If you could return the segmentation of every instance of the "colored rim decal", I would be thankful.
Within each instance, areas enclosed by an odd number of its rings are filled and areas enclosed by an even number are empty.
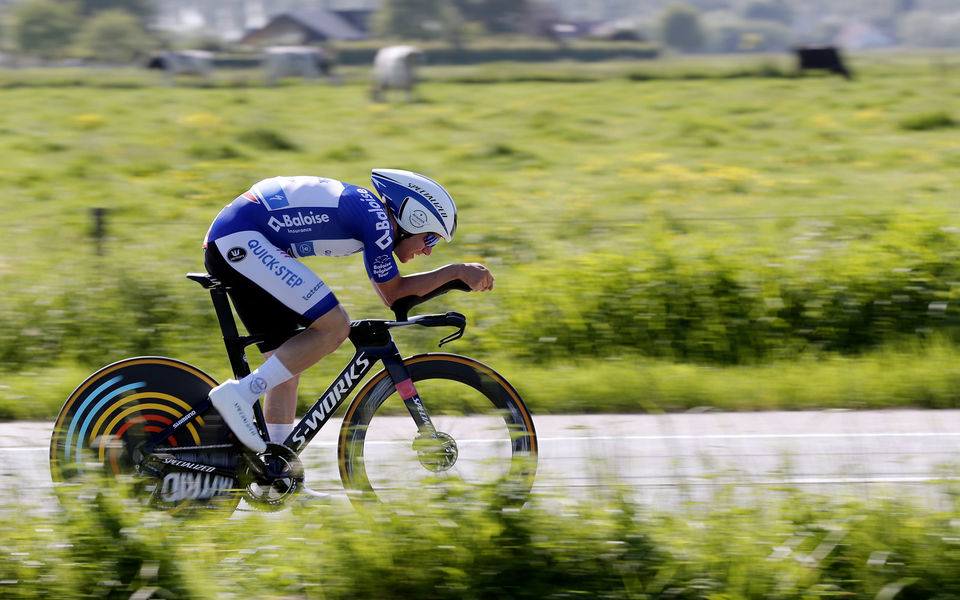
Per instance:
[[[126,392],[141,388],[147,385],[146,382],[138,382],[119,387],[98,400],[98,395],[112,385],[121,381],[123,376],[118,376],[106,382],[96,389],[78,408],[77,414],[86,410],[89,405],[93,404],[91,409],[87,411],[87,415],[82,421],[77,439],[77,455],[79,455],[82,448],[81,444],[91,420],[102,406],[117,396]],[[82,420],[75,418],[71,420],[66,439],[73,439],[76,426]],[[65,458],[70,459],[70,448],[69,443],[65,449]]]
[[[141,359],[131,359],[120,361],[103,369],[72,393],[62,409],[54,431],[59,431],[70,412],[71,407],[75,401],[82,396],[86,389],[97,382],[103,377],[116,370],[132,366],[151,364],[173,367],[182,370],[195,376],[212,387],[217,385],[215,381],[206,374],[190,365],[176,360],[159,357],[149,357]]]
[[[111,433],[116,419],[105,429],[101,429],[102,424],[114,410],[125,404],[143,399],[165,400],[183,408],[185,412],[180,412],[171,407],[164,407],[164,411],[178,418],[193,409],[185,402],[179,398],[166,394],[158,392],[146,392],[129,396],[111,406],[108,411],[104,411],[100,418],[96,423],[88,439],[92,442],[98,435]],[[188,423],[187,426],[195,440],[199,443],[199,437],[197,432],[193,423]],[[204,424],[202,417],[197,417],[196,420],[202,427]],[[147,405],[139,405],[142,407]],[[125,413],[129,415],[129,411]]]
[[[112,432],[122,420],[129,415],[136,412],[155,410],[165,412],[178,419],[185,414],[175,410],[166,405],[153,403],[143,403],[131,407],[123,411],[119,414],[109,423],[105,429],[106,432]],[[200,445],[200,441],[199,436],[195,428],[190,424],[188,427],[196,445]],[[103,460],[105,447],[101,442],[99,450],[99,459]],[[82,443],[78,440],[78,446]]]
[[[102,461],[111,440],[120,440],[132,424],[149,420],[154,423],[143,428],[144,433],[158,433],[193,410],[191,404],[179,397],[147,389],[152,388],[150,370],[155,366],[161,369],[174,369],[178,372],[175,376],[199,381],[195,385],[217,385],[212,378],[187,363],[161,357],[144,357],[124,360],[103,368],[78,387],[70,396],[59,414],[51,442],[51,471],[56,478],[61,463],[82,464],[85,445],[92,450],[96,448]],[[200,429],[206,425],[202,417],[196,416],[181,429],[198,445],[202,444]],[[134,415],[134,419],[126,423],[120,421],[135,412],[143,412],[151,414]],[[148,370],[141,374],[123,371],[131,367]],[[168,440],[173,445],[178,445],[178,440],[171,436]],[[110,458],[111,465],[117,461],[112,451]],[[179,443],[185,443],[185,438],[181,437]]]

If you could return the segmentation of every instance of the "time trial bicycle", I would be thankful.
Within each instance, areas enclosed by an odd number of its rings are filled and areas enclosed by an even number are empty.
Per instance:
[[[457,311],[408,317],[410,309],[450,290],[470,290],[464,281],[452,281],[428,294],[400,299],[391,308],[397,318],[352,321],[349,338],[356,349],[352,358],[284,440],[269,440],[259,400],[254,407],[255,420],[268,448],[257,455],[237,441],[207,397],[217,382],[198,368],[176,359],[152,356],[129,358],[103,367],[80,384],[64,403],[55,424],[50,445],[50,463],[53,482],[69,482],[95,466],[113,475],[133,474],[137,494],[152,506],[174,511],[221,507],[233,512],[242,499],[257,509],[278,509],[298,492],[305,481],[300,455],[379,361],[385,366],[365,383],[343,413],[337,444],[339,475],[353,502],[389,501],[415,487],[454,478],[471,484],[506,483],[512,499],[522,502],[531,489],[537,466],[537,439],[531,414],[515,389],[500,374],[478,361],[458,354],[428,353],[402,358],[390,330],[408,326],[456,328],[439,342],[441,346],[463,336],[467,319]],[[250,372],[245,349],[263,338],[239,334],[225,285],[204,272],[186,275],[210,292],[234,377],[240,379]]]

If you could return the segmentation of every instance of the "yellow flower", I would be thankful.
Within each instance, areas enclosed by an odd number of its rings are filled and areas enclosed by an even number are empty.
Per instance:
[[[91,130],[101,128],[106,124],[106,120],[102,115],[96,114],[83,114],[81,115],[77,115],[71,118],[70,122],[73,127],[84,130]]]
[[[875,109],[864,109],[856,112],[853,116],[854,120],[864,122],[869,122],[874,123],[882,121],[882,112]]]
[[[178,123],[193,129],[204,130],[210,130],[219,128],[223,125],[223,121],[219,116],[209,113],[195,113],[183,117],[179,119]]]
[[[822,114],[818,114],[811,116],[808,120],[809,124],[816,127],[832,129],[837,129],[841,128],[841,125],[828,115]]]

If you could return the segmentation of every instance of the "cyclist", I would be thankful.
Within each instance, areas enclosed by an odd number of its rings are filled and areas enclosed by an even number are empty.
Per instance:
[[[380,199],[368,190],[336,180],[310,176],[278,177],[262,180],[225,207],[214,220],[204,240],[204,261],[208,273],[226,284],[236,312],[250,334],[266,336],[258,346],[266,360],[243,380],[227,380],[209,393],[213,404],[240,442],[255,452],[263,452],[267,446],[257,431],[252,406],[265,393],[264,414],[270,439],[281,443],[294,428],[299,374],[339,347],[350,332],[348,315],[325,283],[298,259],[309,256],[348,256],[362,251],[368,277],[387,307],[403,296],[423,295],[452,280],[462,279],[476,292],[493,288],[494,276],[479,263],[455,263],[427,272],[400,276],[395,257],[403,264],[419,255],[429,255],[441,238],[450,243],[457,228],[457,209],[448,191],[427,176],[398,169],[373,169],[371,179]]]

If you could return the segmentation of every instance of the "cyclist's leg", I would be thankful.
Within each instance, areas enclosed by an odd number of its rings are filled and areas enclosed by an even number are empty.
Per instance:
[[[337,305],[316,320],[306,329],[283,343],[276,351],[275,355],[293,373],[299,373],[311,366],[327,355],[336,350],[347,338],[350,332],[350,325],[347,313],[341,306]]]
[[[266,393],[264,397],[264,415],[272,441],[282,441],[289,433],[286,429],[287,424],[292,429],[295,419],[297,398],[300,376],[295,374],[292,378],[278,385]],[[264,353],[265,358],[269,359],[275,352]],[[282,429],[273,427],[276,425],[284,425]]]
[[[307,326],[307,330],[294,338],[301,338],[286,355],[292,369],[274,351],[259,368],[239,382],[230,380],[210,392],[215,405],[242,442],[256,451],[262,451],[264,446],[252,418],[252,406],[260,395],[282,384],[326,354],[333,351],[343,341],[336,326],[330,333],[316,329],[331,323],[336,324],[347,318],[329,288],[311,271],[301,263],[269,243],[258,231],[243,231],[226,236],[210,243],[205,254],[205,263],[209,272],[227,283],[237,314],[249,332],[267,338],[259,346],[262,352],[271,352],[289,342],[292,332],[299,326]],[[291,384],[283,398],[295,410],[296,396],[295,385]],[[306,352],[307,358],[297,356],[298,352]]]
[[[313,322],[310,327],[285,342],[275,351],[265,352],[264,357],[268,360],[275,355],[295,375],[290,379],[272,388],[266,393],[264,401],[264,414],[272,442],[282,442],[293,429],[296,414],[299,373],[311,366],[340,346],[349,334],[350,329],[348,315],[340,306],[336,306],[327,313]]]

